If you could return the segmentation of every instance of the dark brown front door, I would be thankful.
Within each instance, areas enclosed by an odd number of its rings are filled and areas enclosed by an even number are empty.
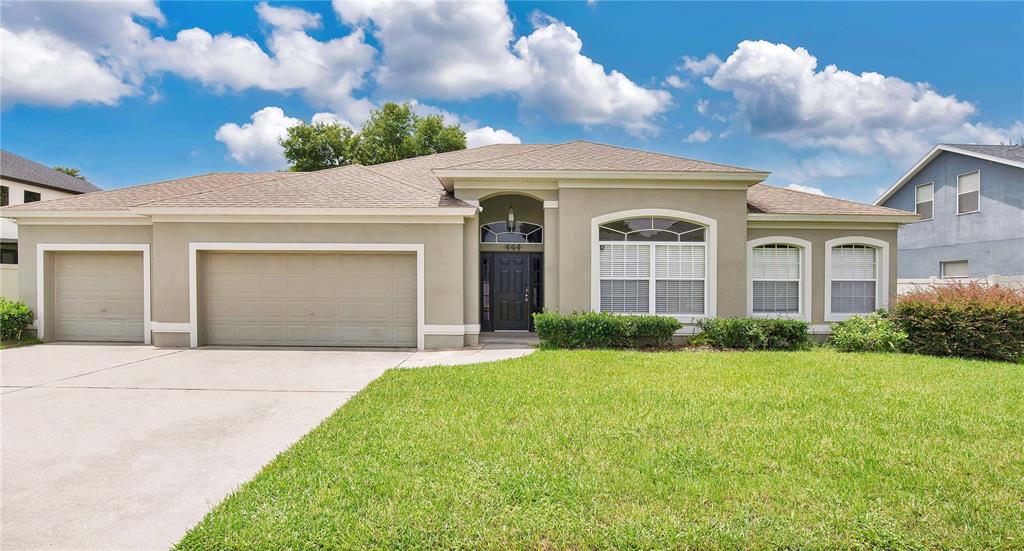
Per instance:
[[[529,330],[530,322],[530,269],[528,253],[499,253],[494,255],[494,269],[493,273],[494,291],[494,330]]]

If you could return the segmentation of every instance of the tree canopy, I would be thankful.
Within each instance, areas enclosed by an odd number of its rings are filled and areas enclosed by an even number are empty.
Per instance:
[[[83,181],[88,181],[86,177],[82,175],[79,169],[70,167],[60,166],[54,166],[53,169],[60,172],[64,173],[79,179]]]
[[[371,112],[369,118],[358,132],[339,124],[318,123],[302,124],[289,128],[286,136],[279,140],[292,171],[312,171],[351,164],[370,165],[437,153],[466,149],[466,139],[464,131],[457,125],[446,125],[440,115],[418,116],[412,109],[411,104],[389,102]]]

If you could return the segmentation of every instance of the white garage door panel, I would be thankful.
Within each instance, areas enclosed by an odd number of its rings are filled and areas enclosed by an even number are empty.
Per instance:
[[[144,333],[143,256],[138,253],[62,252],[54,254],[54,330],[56,340],[85,341],[111,341],[142,342]]]
[[[204,323],[206,340],[209,344],[240,345],[375,346],[416,346],[416,263],[414,254],[378,253],[240,253],[216,252],[204,254]]]

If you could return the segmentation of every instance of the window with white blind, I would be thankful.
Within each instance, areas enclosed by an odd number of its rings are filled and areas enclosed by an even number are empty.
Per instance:
[[[964,214],[976,212],[980,211],[980,170],[968,173],[957,176],[957,214]]]
[[[879,277],[878,248],[861,244],[844,244],[831,248],[830,280],[831,314],[864,314],[872,312],[878,308],[878,289]]]
[[[767,244],[752,248],[751,254],[751,269],[752,287],[751,308],[753,314],[800,314],[801,297],[802,249],[794,245],[780,244]]]
[[[704,226],[681,220],[652,217],[639,217],[605,223],[598,226],[600,305],[600,311],[619,313],[649,313],[673,315],[699,315],[705,313],[706,275],[706,230]]]
[[[921,221],[929,220],[933,218],[934,202],[934,183],[927,183],[915,187],[915,213],[921,216]]]

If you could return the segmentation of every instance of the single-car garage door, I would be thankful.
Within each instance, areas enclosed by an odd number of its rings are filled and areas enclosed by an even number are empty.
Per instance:
[[[416,255],[406,253],[283,253],[209,252],[202,255],[202,323],[206,344],[223,345],[354,346],[416,347]]]
[[[56,341],[99,341],[142,342],[144,335],[144,307],[143,254],[128,252],[58,252],[53,256],[54,306],[53,328]]]

